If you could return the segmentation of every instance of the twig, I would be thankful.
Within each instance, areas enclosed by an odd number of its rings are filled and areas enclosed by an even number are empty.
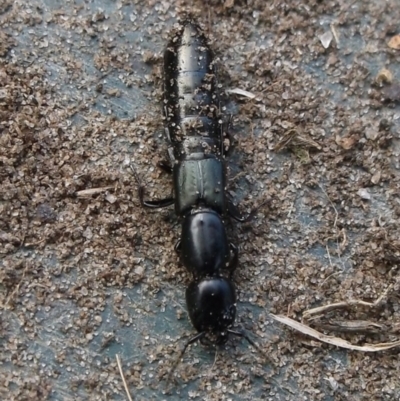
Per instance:
[[[327,198],[333,208],[335,212],[334,228],[335,227],[336,229],[336,226],[338,218],[338,213],[336,208],[332,201],[324,189],[319,183],[318,186]]]
[[[234,88],[232,89],[228,89],[227,88],[226,93],[231,94],[235,94],[240,95],[246,97],[250,99],[254,99],[256,96],[255,94],[245,90],[238,88]]]
[[[10,295],[7,298],[5,302],[4,307],[2,304],[1,309],[2,309],[8,306],[16,294],[18,294],[18,293],[23,282],[27,273],[28,269],[30,266],[27,264],[24,269],[23,272],[22,276],[17,285]]]
[[[343,321],[333,321],[329,320],[328,323],[322,324],[318,324],[319,327],[325,330],[346,333],[353,333],[376,334],[380,334],[385,332],[389,332],[389,328],[385,325],[370,321],[363,320]]]
[[[340,338],[326,335],[302,323],[296,321],[286,316],[279,315],[275,315],[271,314],[270,316],[275,320],[284,324],[304,334],[319,340],[323,342],[343,348],[353,350],[365,352],[375,352],[384,351],[396,347],[400,346],[400,340],[395,341],[386,343],[373,344],[367,343],[362,346],[352,344],[349,342]]]
[[[389,292],[392,288],[394,284],[390,284],[387,288],[375,302],[374,300],[373,306],[375,307],[380,306],[380,305],[386,297],[387,296]]]
[[[327,281],[334,276],[339,274],[342,272],[335,272],[327,276],[324,280],[319,286],[319,288],[322,288]]]
[[[378,299],[373,302],[368,302],[360,300],[354,300],[344,301],[336,303],[333,303],[319,307],[307,310],[303,314],[303,318],[307,320],[312,316],[332,311],[333,310],[345,308],[352,306],[363,306],[371,308],[378,307],[383,301],[393,286],[391,283],[387,288],[381,295]]]
[[[287,217],[290,217],[292,212],[293,211],[296,200],[296,198],[295,198],[290,207],[289,211],[287,215]]]
[[[326,245],[326,248],[329,261],[331,268],[332,266],[332,262],[330,254],[328,245]]]
[[[337,238],[337,242],[338,246],[337,245],[338,251],[338,255],[340,259],[342,253],[345,249],[347,241],[346,231],[344,228],[339,231],[339,234]],[[339,235],[342,234],[343,238],[342,242],[339,245]]]
[[[114,186],[107,186],[105,187],[93,188],[82,190],[76,192],[76,196],[79,198],[91,197],[92,195],[96,195],[106,191],[110,189],[114,188]]]
[[[231,178],[229,178],[229,182],[233,182],[239,178],[246,175],[246,173],[242,171],[243,172],[240,172],[233,177]]]
[[[216,348],[215,351],[215,355],[213,364],[210,369],[210,373],[211,373],[216,364],[218,355],[218,348]]]
[[[119,355],[117,353],[116,357],[117,363],[119,370],[121,378],[123,382],[124,387],[129,401],[133,401],[133,400],[130,394],[125,378],[123,372]]]
[[[331,23],[330,26],[332,33],[335,39],[337,48],[339,49],[339,44],[340,46],[339,40],[339,36],[336,30],[335,24],[333,23]]]
[[[285,132],[283,136],[275,146],[274,149],[275,152],[279,152],[285,148],[294,148],[298,147],[306,150],[314,148],[321,151],[322,147],[319,144],[310,138],[305,135],[300,134],[297,130],[292,128]]]
[[[307,310],[303,313],[303,318],[307,320],[313,315],[317,315],[328,312],[338,309],[346,308],[352,306],[364,306],[369,307],[376,306],[372,303],[367,302],[360,300],[350,300],[348,301],[344,301],[336,303],[333,303],[319,307]]]

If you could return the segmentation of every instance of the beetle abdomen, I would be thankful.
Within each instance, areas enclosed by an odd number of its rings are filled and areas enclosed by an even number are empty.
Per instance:
[[[175,156],[180,159],[180,153],[186,154],[192,152],[183,144],[187,138],[195,136],[206,137],[214,139],[209,144],[217,152],[220,148],[220,125],[218,121],[219,104],[216,92],[216,80],[213,56],[205,38],[199,27],[191,22],[187,22],[170,42],[165,52],[164,59],[164,114],[167,121],[166,126],[169,138],[176,148],[180,142],[182,146]]]

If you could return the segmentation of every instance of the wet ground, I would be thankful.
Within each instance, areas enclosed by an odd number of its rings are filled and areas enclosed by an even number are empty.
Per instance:
[[[396,45],[400,12],[397,1],[216,1],[212,2],[126,1],[4,1],[0,5],[0,202],[1,398],[11,400],[127,400],[115,358],[118,353],[133,400],[142,400],[394,400],[400,398],[398,349],[373,354],[347,351],[311,340],[273,321],[268,313],[283,314],[300,321],[305,310],[329,303],[359,299],[372,302],[389,290],[378,308],[348,308],[324,317],[332,327],[343,328],[347,322],[370,323],[363,332],[327,332],[357,344],[386,342],[399,338],[399,198],[400,52]],[[270,361],[238,338],[217,351],[197,345],[191,347],[176,370],[177,384],[167,396],[165,378],[182,344],[194,333],[185,310],[184,291],[191,279],[179,263],[173,248],[179,236],[179,225],[172,208],[153,213],[140,208],[130,164],[134,163],[151,199],[171,193],[171,178],[156,167],[165,154],[161,109],[162,55],[170,31],[184,11],[191,11],[202,25],[219,60],[220,80],[223,88],[248,90],[255,99],[227,93],[224,101],[233,118],[234,149],[228,160],[231,194],[244,213],[268,200],[250,223],[227,223],[232,241],[240,246],[240,264],[235,276],[239,297],[237,323],[272,357]]]

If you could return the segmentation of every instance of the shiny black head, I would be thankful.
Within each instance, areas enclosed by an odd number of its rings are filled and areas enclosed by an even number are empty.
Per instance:
[[[230,280],[222,277],[205,278],[199,281],[192,282],[186,290],[186,300],[190,318],[193,325],[198,332],[210,334],[214,337],[217,344],[222,344],[226,342],[228,338],[228,328],[234,323],[236,314],[236,297],[234,287]]]

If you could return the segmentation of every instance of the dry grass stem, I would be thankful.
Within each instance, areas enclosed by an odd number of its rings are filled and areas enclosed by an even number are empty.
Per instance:
[[[305,149],[310,149],[314,148],[321,151],[322,147],[318,143],[303,134],[301,134],[295,129],[289,129],[283,136],[279,141],[274,148],[274,152],[278,152],[286,148],[295,148],[297,147]]]
[[[127,397],[129,401],[133,401],[133,400],[130,394],[129,389],[126,382],[123,372],[120,358],[118,354],[116,356],[117,363],[122,381],[126,392]]]
[[[92,188],[84,190],[81,190],[76,192],[76,196],[79,198],[85,198],[90,197],[97,194],[104,192],[110,189],[114,188],[114,186],[105,186],[107,187]]]
[[[391,283],[387,288],[376,301],[372,302],[373,303],[360,300],[352,300],[335,303],[328,304],[323,306],[307,310],[303,314],[303,319],[308,320],[313,316],[318,315],[339,309],[347,308],[355,306],[359,306],[373,308],[379,307],[393,286]]]
[[[358,351],[365,352],[375,352],[384,351],[396,347],[400,346],[400,340],[394,341],[394,342],[374,344],[366,344],[362,346],[352,344],[349,342],[340,338],[324,334],[302,323],[296,321],[286,316],[280,315],[275,315],[271,314],[270,316],[275,320],[288,326],[294,329],[303,334],[307,335],[320,341],[329,344],[337,346],[341,348]]]

